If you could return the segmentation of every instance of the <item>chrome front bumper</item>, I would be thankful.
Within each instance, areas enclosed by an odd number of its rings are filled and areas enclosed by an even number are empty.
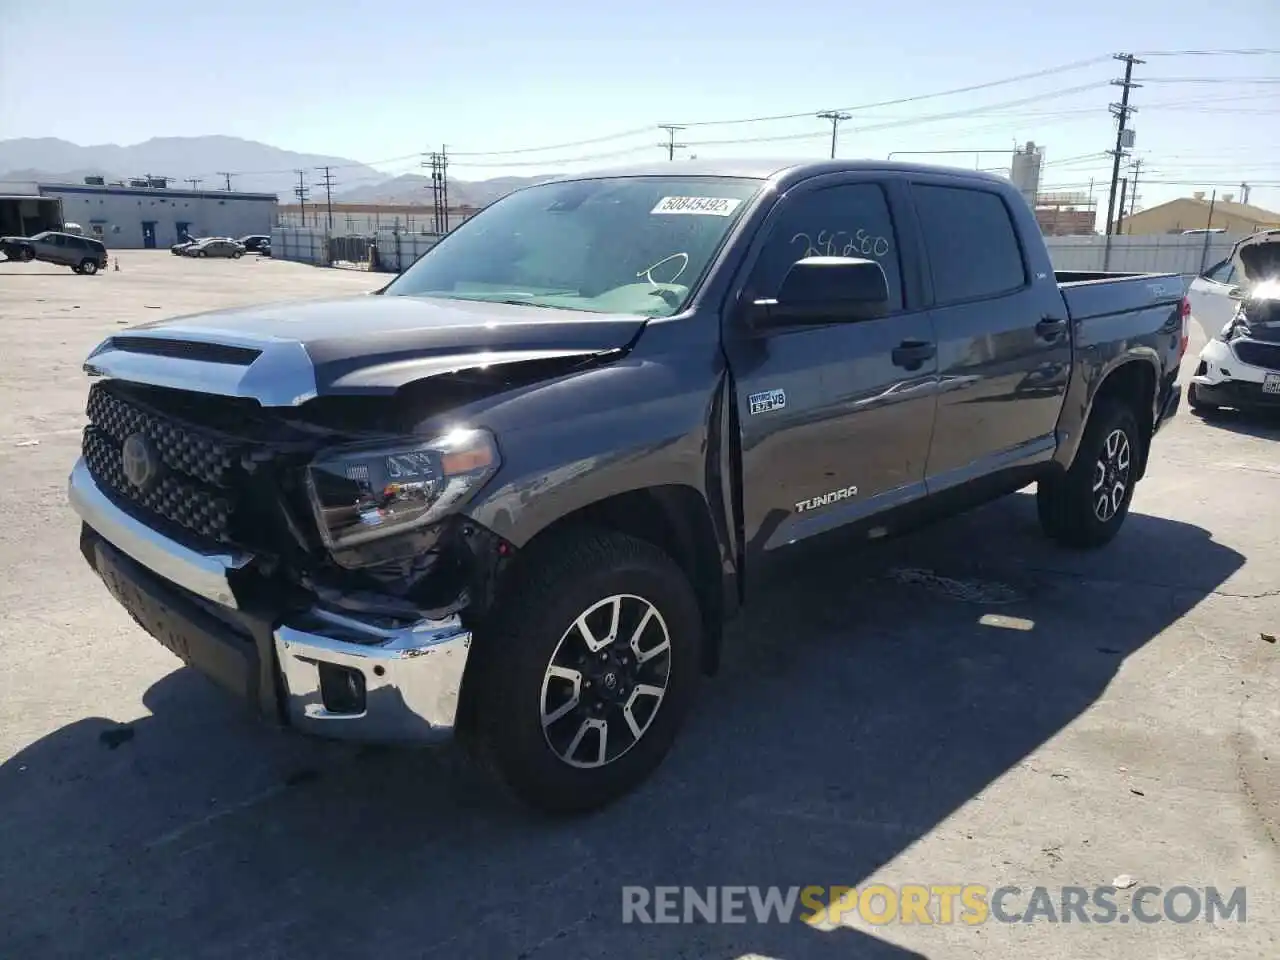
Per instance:
[[[283,688],[283,713],[298,730],[329,738],[385,742],[406,741],[431,742],[449,738],[455,728],[460,691],[472,637],[456,615],[442,620],[425,620],[397,629],[386,629],[360,619],[315,608],[302,614],[291,614],[272,624],[269,649]],[[239,607],[229,577],[250,565],[253,555],[239,552],[201,552],[162,536],[115,505],[96,484],[82,459],[72,471],[67,492],[72,508],[99,537],[176,589],[222,607],[225,620],[234,620]],[[358,707],[326,705],[326,693],[321,681],[322,667],[330,677],[355,673],[363,690]],[[196,630],[183,646],[202,642]]]

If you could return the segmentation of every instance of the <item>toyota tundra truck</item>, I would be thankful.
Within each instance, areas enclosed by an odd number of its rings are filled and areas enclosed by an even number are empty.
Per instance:
[[[457,738],[487,760],[520,799],[546,810],[569,813],[599,807],[641,783],[669,751],[702,675],[716,672],[726,623],[778,578],[778,561],[837,536],[848,549],[1033,485],[1043,531],[1069,548],[1100,548],[1121,529],[1156,433],[1178,408],[1188,312],[1181,279],[1171,275],[1055,274],[1031,209],[1008,180],[980,173],[884,162],[671,162],[558,180],[515,191],[462,225],[374,295],[215,312],[135,326],[108,337],[88,357],[87,425],[68,495],[82,522],[82,556],[145,632],[273,722],[320,737],[420,744]]]

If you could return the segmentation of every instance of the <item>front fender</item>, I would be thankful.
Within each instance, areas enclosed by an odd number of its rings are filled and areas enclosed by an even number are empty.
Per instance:
[[[708,464],[714,460],[719,433],[711,428],[715,395],[726,373],[718,355],[645,357],[633,354],[616,362],[499,398],[470,419],[496,434],[503,464],[484,492],[466,508],[467,515],[519,548],[560,518],[606,498],[633,490],[670,485],[691,486],[710,504],[720,501],[720,489],[710,489]]]

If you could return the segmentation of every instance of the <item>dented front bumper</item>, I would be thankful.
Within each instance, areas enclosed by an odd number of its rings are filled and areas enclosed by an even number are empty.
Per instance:
[[[119,507],[97,486],[83,461],[77,462],[69,481],[69,501],[82,520],[81,552],[119,602],[159,643],[261,712],[299,730],[324,737],[382,742],[436,742],[453,736],[461,688],[472,637],[456,615],[392,628],[322,608],[274,610],[243,604],[235,589],[235,578],[251,575],[252,555],[233,552],[203,552],[163,536]]]

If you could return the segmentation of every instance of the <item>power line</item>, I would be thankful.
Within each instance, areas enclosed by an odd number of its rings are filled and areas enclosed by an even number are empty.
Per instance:
[[[1144,83],[1193,84],[1215,84],[1219,83],[1248,84],[1256,83],[1261,84],[1269,84],[1280,83],[1280,77],[1153,77],[1144,79]]]
[[[831,123],[831,139],[830,156],[833,160],[836,155],[838,130],[839,125],[842,121],[852,119],[852,114],[844,111],[824,111],[816,114],[817,118],[829,120]]]
[[[493,151],[455,151],[451,156],[455,157],[482,156],[487,157],[525,154],[560,149],[567,149],[604,143],[650,133],[651,127],[646,126],[599,137],[550,145]],[[659,128],[665,128],[663,124]]]
[[[1221,56],[1280,55],[1280,49],[1272,48],[1246,48],[1244,49],[1192,49],[1165,51],[1140,51],[1135,55],[1143,57],[1181,56]]]
[[[1071,71],[1106,61],[1111,58],[1105,55],[1063,64],[1033,72],[953,89],[877,102],[839,108],[843,112],[856,112],[978,91]],[[743,118],[730,120],[689,121],[682,125],[687,127],[752,123],[805,118],[813,116],[812,110],[807,112]]]

